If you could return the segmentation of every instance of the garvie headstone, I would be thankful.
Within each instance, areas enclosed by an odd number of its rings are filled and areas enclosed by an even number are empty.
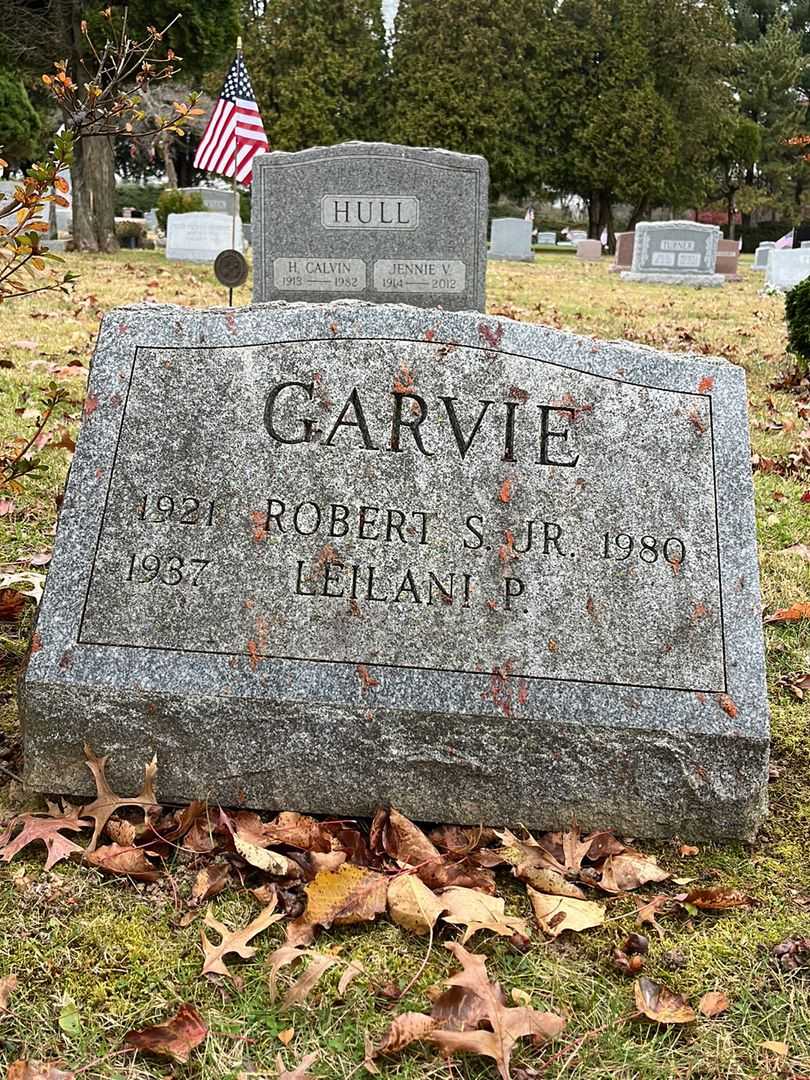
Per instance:
[[[316,147],[294,153],[278,152],[257,156],[253,161],[252,244],[254,255],[253,300],[324,301],[337,298],[358,298],[383,303],[402,302],[451,310],[485,308],[486,230],[489,168],[484,157],[382,143],[351,142],[329,147]]]
[[[761,242],[756,249],[753,266],[753,270],[764,271],[767,269],[769,253],[776,247],[775,242]]]
[[[475,314],[346,301],[328,305],[275,305],[199,311],[153,305],[118,309],[104,318],[92,368],[89,395],[23,687],[26,780],[35,790],[80,794],[90,790],[81,745],[112,756],[110,774],[122,791],[157,753],[160,797],[355,816],[390,802],[417,819],[555,826],[611,826],[631,835],[751,837],[765,810],[769,738],[743,369],[723,361],[577,337],[553,329]]]
[[[769,254],[766,271],[766,286],[775,289],[784,291],[794,287],[810,275],[810,249],[799,248],[772,249]]]
[[[636,227],[631,271],[622,272],[622,280],[667,284],[683,284],[698,287],[721,286],[726,282],[723,274],[715,271],[717,252],[721,233],[719,227],[688,221],[639,222]]]
[[[229,215],[212,211],[201,211],[178,214],[169,214],[167,220],[166,257],[170,260],[181,261],[212,262],[221,251],[233,248],[240,252],[243,246],[241,222],[239,218],[234,219]]]
[[[531,222],[521,218],[502,217],[493,219],[491,225],[491,242],[488,255],[490,259],[497,260],[534,262],[534,257],[531,240],[532,236],[532,229]]]
[[[232,216],[234,212],[234,203],[239,197],[231,190],[197,186],[178,189],[182,194],[191,196],[199,195],[202,199],[205,210],[214,212],[225,213]]]

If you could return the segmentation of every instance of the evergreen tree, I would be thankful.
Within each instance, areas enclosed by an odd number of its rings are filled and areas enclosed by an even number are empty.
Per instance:
[[[380,0],[269,0],[261,4],[251,3],[245,15],[245,56],[272,149],[296,150],[315,145],[326,145],[348,140],[378,140],[384,138],[383,122],[384,82],[386,60],[385,39]]]
[[[30,160],[39,150],[39,139],[41,131],[41,118],[31,102],[23,82],[13,71],[4,66],[0,66],[0,140],[1,156],[10,163],[16,165],[23,161]]]
[[[441,147],[455,151],[482,154],[489,160],[492,196],[504,194],[519,198],[537,188],[541,180],[544,161],[544,117],[556,105],[545,91],[545,37],[551,4],[548,0],[488,0],[487,4],[456,0],[401,0],[395,22],[388,127],[389,138],[394,142]]]

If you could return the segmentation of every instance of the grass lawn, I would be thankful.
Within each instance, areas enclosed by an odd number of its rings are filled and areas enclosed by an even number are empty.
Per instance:
[[[415,983],[395,1006],[380,990],[392,981],[409,984],[425,958],[428,942],[387,922],[323,933],[314,947],[359,960],[365,971],[338,997],[339,964],[332,968],[306,1003],[285,1012],[270,1002],[265,958],[283,939],[283,923],[257,937],[258,956],[238,968],[240,981],[218,986],[202,979],[199,920],[184,928],[169,884],[137,885],[64,862],[45,872],[41,844],[0,866],[0,977],[14,972],[20,983],[5,1014],[0,1007],[0,1065],[23,1057],[55,1060],[87,1077],[134,1079],[167,1075],[168,1064],[120,1050],[125,1032],[167,1018],[186,1000],[197,1005],[212,1033],[188,1064],[172,1067],[178,1078],[275,1074],[278,1051],[289,1068],[308,1052],[320,1052],[312,1071],[321,1078],[363,1077],[364,1034],[376,1041],[398,1011],[430,1009],[429,991],[457,966],[442,945],[451,928],[441,930]],[[770,815],[754,848],[702,845],[697,855],[681,856],[679,843],[641,846],[677,877],[739,888],[754,898],[753,907],[720,914],[676,915],[661,920],[662,937],[652,930],[644,973],[696,1001],[708,990],[723,990],[732,1000],[727,1013],[683,1026],[655,1026],[634,1021],[632,980],[615,969],[610,954],[635,926],[636,907],[631,896],[610,900],[605,926],[545,943],[538,928],[526,953],[483,932],[471,940],[507,993],[524,990],[535,1007],[559,1010],[569,1020],[561,1038],[542,1050],[523,1040],[512,1062],[550,1078],[637,1079],[810,1077],[810,962],[796,972],[782,970],[771,951],[783,939],[810,934],[810,690],[803,703],[790,688],[791,678],[810,671],[810,621],[766,627],[774,763]],[[488,271],[489,309],[589,335],[627,339],[671,350],[720,355],[747,371],[763,599],[767,611],[810,599],[810,560],[784,549],[810,541],[810,470],[810,397],[769,388],[786,366],[782,298],[757,295],[764,279],[743,259],[743,281],[707,291],[627,284],[608,272],[609,260],[581,264],[569,255],[540,254],[532,265],[496,263]],[[26,482],[10,508],[0,500],[0,572],[41,571],[35,556],[50,550],[69,454],[62,431],[75,438],[89,360],[101,313],[118,304],[146,300],[201,306],[227,301],[209,269],[167,264],[159,252],[121,252],[116,257],[67,256],[68,267],[81,275],[73,296],[40,295],[0,306],[0,440],[7,442],[28,427],[38,392],[53,379],[69,393],[42,454],[49,470]],[[0,756],[0,766],[19,770],[14,688],[30,628],[30,610],[19,624],[0,624]],[[379,1064],[385,1076],[410,1078],[496,1076],[483,1058],[457,1058],[452,1065],[419,1045]],[[243,926],[260,908],[247,893],[225,893],[213,902],[214,915],[231,927]],[[0,773],[0,820],[9,817],[26,794]],[[509,913],[532,917],[524,890],[502,878]],[[191,876],[180,866],[176,888],[187,893]],[[236,302],[248,303],[249,290],[242,288]],[[293,1028],[288,1047],[277,1037]],[[787,1044],[774,1052],[761,1043]]]

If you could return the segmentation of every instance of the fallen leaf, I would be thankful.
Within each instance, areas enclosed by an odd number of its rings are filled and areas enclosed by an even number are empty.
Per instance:
[[[586,894],[580,887],[569,881],[557,871],[549,868],[528,866],[521,864],[513,869],[515,876],[540,892],[552,895],[563,896],[586,900]]]
[[[212,916],[210,908],[204,919],[205,924],[218,933],[222,939],[219,945],[214,946],[207,937],[205,932],[201,930],[202,945],[205,956],[202,974],[220,974],[228,977],[232,977],[224,962],[224,957],[229,953],[236,953],[245,960],[256,954],[256,948],[247,944],[250,940],[271,925],[283,918],[282,914],[274,912],[275,900],[273,904],[269,905],[242,930],[232,931]]]
[[[26,594],[20,591],[11,589],[2,589],[0,592],[0,622],[16,622],[19,618],[26,606]]]
[[[685,904],[691,905],[699,910],[718,911],[727,910],[739,907],[750,907],[752,902],[750,897],[735,889],[720,887],[693,890],[686,894],[677,895],[676,899]]]
[[[679,855],[682,857],[689,857],[699,855],[699,847],[693,845],[681,844],[679,850]]]
[[[651,979],[642,976],[634,983],[634,995],[637,1010],[649,1019],[662,1024],[679,1024],[693,1022],[696,1018],[696,1014],[685,998]]]
[[[284,1068],[283,1061],[279,1052],[276,1058],[276,1065],[278,1080],[314,1080],[308,1070],[318,1057],[318,1052],[312,1052],[304,1057],[291,1071]]]
[[[106,823],[115,811],[123,807],[138,807],[145,810],[158,803],[154,785],[157,771],[157,761],[156,756],[145,768],[143,788],[136,796],[129,798],[121,797],[114,793],[107,780],[105,772],[108,757],[96,757],[91,748],[87,744],[84,748],[87,766],[93,775],[97,791],[96,799],[82,809],[82,814],[93,819],[95,823],[95,829],[87,851],[92,852],[95,848]]]
[[[764,619],[765,624],[780,624],[785,622],[802,620],[803,619],[810,619],[810,602],[799,602],[786,609],[780,609]]]
[[[0,979],[0,1013],[8,1011],[10,996],[16,990],[18,983],[17,976],[13,974]]]
[[[326,853],[332,850],[332,838],[330,833],[320,822],[309,816],[293,812],[282,812],[271,822],[264,825],[264,833],[271,842],[280,843],[307,851]]]
[[[5,837],[9,837],[18,825],[23,826],[14,838],[7,841],[0,851],[0,858],[5,862],[10,862],[13,857],[30,843],[39,840],[45,844],[47,851],[45,870],[49,869],[56,863],[75,853],[82,853],[85,849],[62,835],[60,830],[79,831],[91,823],[74,817],[43,817],[31,814],[23,814],[11,820]]]
[[[202,868],[198,873],[191,891],[191,900],[196,905],[200,905],[206,900],[222,892],[230,881],[230,865],[226,863],[217,863]]]
[[[164,1023],[138,1030],[129,1031],[124,1038],[124,1043],[139,1050],[171,1059],[179,1063],[187,1062],[191,1053],[206,1037],[208,1030],[200,1015],[192,1005],[183,1003],[173,1018]]]
[[[608,856],[605,860],[601,872],[601,877],[596,884],[604,891],[614,893],[630,891],[650,882],[659,882],[669,879],[669,874],[657,865],[655,860],[638,852],[628,850],[621,854]]]
[[[332,925],[347,925],[371,920],[385,911],[388,882],[384,875],[349,864],[344,864],[335,871],[321,871],[305,887],[308,902],[304,917],[308,923],[328,928]]]
[[[44,1063],[36,1061],[29,1061],[20,1059],[9,1065],[7,1073],[7,1080],[75,1080],[75,1073],[71,1071],[64,1071],[53,1063]]]
[[[351,960],[348,964],[340,978],[338,985],[338,995],[342,997],[345,993],[352,981],[358,976],[365,973],[363,966],[357,960]]]
[[[278,1033],[277,1038],[284,1046],[288,1046],[294,1037],[295,1033],[295,1027],[289,1027]]]
[[[656,920],[656,915],[660,914],[671,901],[671,897],[664,894],[659,894],[649,901],[645,901],[638,898],[633,898],[637,906],[637,916],[636,921],[639,926],[649,924],[655,928],[661,938],[664,936],[664,932]]]
[[[437,1022],[430,1016],[416,1012],[406,1012],[396,1017],[389,1026],[380,1044],[372,1050],[371,1058],[387,1054],[397,1053],[415,1041],[421,1040],[437,1026]]]
[[[388,914],[394,923],[418,934],[428,934],[445,908],[442,902],[415,874],[401,874],[390,881],[387,894]]]
[[[606,910],[596,902],[572,898],[546,895],[528,887],[528,892],[535,915],[541,928],[546,934],[555,937],[567,930],[578,932],[604,924]]]
[[[97,848],[94,852],[88,849],[84,854],[85,861],[103,871],[116,875],[124,875],[140,881],[153,882],[160,878],[161,872],[147,859],[143,849],[135,847],[121,847],[117,842]]]
[[[288,991],[281,1004],[283,1010],[305,1001],[320,979],[337,961],[337,957],[314,953],[309,953],[312,958],[305,972],[292,986]]]
[[[292,864],[290,860],[285,856],[272,850],[264,849],[243,839],[237,831],[233,837],[235,849],[248,863],[273,875],[284,877],[289,875]]]
[[[731,1002],[727,995],[721,991],[709,991],[703,995],[699,1003],[698,1008],[699,1012],[705,1016],[710,1018],[719,1015],[727,1010],[730,1006]]]
[[[785,1058],[788,1056],[789,1050],[788,1044],[778,1041],[765,1040],[757,1045],[769,1053],[773,1054],[778,1057]]]
[[[466,927],[460,943],[465,944],[478,930],[487,929],[501,936],[511,937],[516,933],[529,937],[529,929],[525,919],[505,915],[505,901],[474,890],[460,887],[453,887],[443,891],[440,898],[444,913],[442,917],[449,924]]]
[[[779,552],[779,554],[789,554],[794,555],[803,559],[806,561],[810,561],[810,545],[802,543],[797,543]]]
[[[267,962],[270,968],[269,985],[270,998],[271,1002],[275,1001],[277,992],[277,980],[280,970],[284,967],[296,962],[308,954],[307,950],[296,944],[286,943],[280,946],[268,957]]]

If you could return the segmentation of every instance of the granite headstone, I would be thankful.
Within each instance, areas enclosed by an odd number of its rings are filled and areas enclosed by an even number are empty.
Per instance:
[[[609,272],[615,273],[631,269],[633,252],[634,240],[635,235],[633,230],[615,233],[616,248],[613,262],[609,268]]]
[[[486,225],[489,169],[484,157],[382,143],[351,142],[329,147],[316,147],[294,153],[278,152],[257,156],[253,161],[252,244],[254,255],[253,300],[325,301],[343,297],[386,303],[400,302],[456,310],[485,308]]]
[[[532,223],[522,218],[502,217],[493,219],[491,225],[491,242],[488,255],[490,259],[497,260],[534,262],[531,240],[532,234]]]
[[[582,261],[599,261],[602,256],[602,243],[597,239],[585,239],[577,242],[576,247],[576,254],[578,259]]]
[[[766,271],[766,286],[782,291],[792,288],[810,275],[810,249],[800,248],[772,249],[769,254]]]
[[[698,287],[722,286],[726,278],[715,270],[718,246],[721,234],[719,227],[685,220],[638,222],[635,231],[632,270],[622,272],[622,280],[667,284],[683,284]]]
[[[242,231],[240,218],[235,218],[235,243],[233,243],[234,233],[234,219],[229,215],[212,211],[200,211],[180,214],[169,214],[167,220],[166,256],[169,260],[179,261],[212,262],[221,251],[232,248],[242,251]]]
[[[725,277],[727,281],[737,281],[741,280],[738,267],[740,250],[738,241],[725,239],[721,237],[718,242],[717,255],[715,265],[715,271]]]
[[[744,370],[723,360],[577,337],[546,327],[476,314],[344,301],[329,305],[283,304],[199,311],[150,305],[118,309],[104,317],[91,372],[88,408],[72,466],[23,688],[26,781],[35,789],[81,795],[91,790],[81,746],[109,755],[113,785],[123,791],[157,753],[159,797],[356,816],[390,802],[417,819],[538,826],[609,826],[633,835],[751,837],[765,810],[769,745]]]
[[[753,270],[764,271],[767,269],[769,253],[776,247],[775,242],[761,242],[756,249],[753,266]]]
[[[239,197],[231,190],[198,186],[178,189],[183,195],[199,195],[202,199],[205,210],[233,215],[234,209],[234,201]]]
[[[556,246],[557,242],[557,237],[556,232],[550,231],[541,231],[537,233],[536,242],[539,245],[551,245]]]

